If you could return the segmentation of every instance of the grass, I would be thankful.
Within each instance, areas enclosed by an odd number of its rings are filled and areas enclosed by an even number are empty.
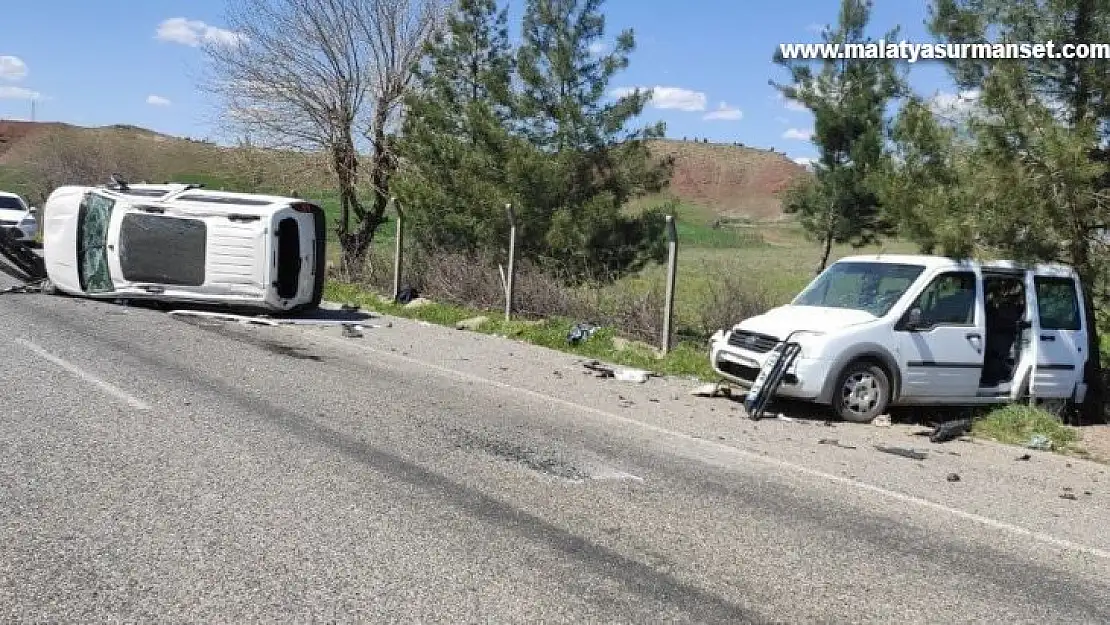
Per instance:
[[[1034,436],[1045,436],[1052,444],[1052,449],[1058,453],[1084,455],[1083,451],[1078,445],[1080,438],[1079,432],[1074,428],[1063,424],[1057,416],[1041,408],[1020,404],[1011,404],[994,409],[984,417],[975,421],[972,431],[974,436],[1006,444],[1024,446],[1028,444]]]
[[[475,330],[484,334],[497,335],[556,350],[617,365],[642,369],[664,375],[693,377],[702,380],[713,380],[717,377],[709,366],[706,344],[687,341],[678,343],[665,355],[658,355],[652,347],[642,343],[619,340],[613,327],[603,328],[575,346],[568,343],[566,338],[576,324],[573,320],[556,317],[532,321],[524,320],[504,320],[503,311],[490,311],[440,303],[408,308],[383,298],[356,285],[329,281],[324,297],[331,301],[355,304],[375,312],[447,326],[453,326],[463,320],[483,316],[488,318]]]

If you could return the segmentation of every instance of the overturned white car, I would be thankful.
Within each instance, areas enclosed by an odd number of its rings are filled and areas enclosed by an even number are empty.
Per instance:
[[[714,334],[710,342],[710,361],[719,376],[751,387],[769,360],[783,352],[788,341],[800,348],[781,376],[781,385],[768,393],[830,405],[837,415],[848,421],[869,421],[892,405],[971,405],[1007,402],[1031,397],[1082,402],[1085,395],[1091,321],[1086,315],[1083,289],[1075,270],[1065,265],[1022,266],[1008,261],[983,263],[922,255],[853,256],[836,262],[814,279],[792,302]]]
[[[43,252],[47,277],[58,292],[91,298],[149,300],[184,303],[209,304],[287,312],[317,307],[321,301],[325,275],[325,216],[320,206],[298,198],[212,191],[188,184],[128,184],[119,181],[105,187],[67,186],[54,190],[43,207]]]

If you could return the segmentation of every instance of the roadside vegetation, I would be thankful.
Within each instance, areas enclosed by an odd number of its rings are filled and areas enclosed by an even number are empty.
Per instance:
[[[999,407],[974,422],[972,432],[975,436],[1017,446],[1026,446],[1041,436],[1049,442],[1052,451],[1065,454],[1086,455],[1080,446],[1080,435],[1077,428],[1063,424],[1057,415],[1045,409],[1021,404]]]
[[[323,203],[332,225],[329,297],[389,313],[448,325],[483,313],[491,320],[478,330],[659,372],[710,378],[704,342],[716,330],[786,302],[822,268],[848,253],[913,252],[1072,263],[1091,293],[1090,317],[1110,303],[1105,226],[1110,223],[1110,80],[1101,60],[1035,59],[1015,63],[945,62],[961,94],[955,103],[912,92],[903,68],[883,59],[801,63],[772,57],[781,72],[768,78],[779,95],[812,111],[817,159],[810,174],[774,151],[664,139],[665,127],[648,119],[651,90],[630,89],[620,80],[637,45],[632,31],[610,31],[601,0],[528,0],[516,24],[496,0],[462,0],[451,10],[432,0],[268,3],[272,10],[253,11],[248,0],[229,26],[250,35],[243,46],[206,48],[213,78],[203,86],[220,99],[236,146],[224,149],[200,140],[170,140],[136,128],[56,129],[26,137],[0,153],[0,181],[39,202],[58,184],[101,183],[114,170],[133,180],[185,180],[227,189],[301,195]],[[937,41],[1100,41],[1110,39],[1110,7],[1088,2],[1025,3],[1015,11],[1010,0],[931,0],[928,28]],[[1069,429],[1042,431],[1056,417],[1035,409],[1008,406],[977,422],[976,434],[1022,444],[1033,429],[1066,445]],[[665,216],[677,217],[679,256],[673,354],[657,359],[648,347],[660,343],[664,289]],[[871,24],[871,1],[842,0],[839,19],[820,35],[832,43],[896,40],[897,27]],[[395,218],[388,199],[396,197],[405,213],[404,283],[436,303],[411,309],[390,301]],[[500,268],[506,264],[509,224],[504,205],[512,204],[519,226],[514,321],[504,322]],[[566,335],[580,321],[604,328],[579,346],[567,346]],[[1103,350],[1092,344],[1091,354],[1106,354],[1110,319],[1098,312]],[[1102,406],[1104,384],[1095,384],[1091,406]],[[283,69],[305,66],[319,71],[286,75]],[[376,40],[333,34],[375,32]],[[281,54],[285,63],[269,63],[266,55]],[[337,61],[318,68],[319,57]]]

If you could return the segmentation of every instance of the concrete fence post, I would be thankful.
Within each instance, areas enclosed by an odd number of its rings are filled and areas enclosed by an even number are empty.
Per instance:
[[[402,207],[395,197],[390,197],[390,204],[393,205],[396,216],[395,244],[393,268],[393,301],[396,302],[400,296],[403,262],[403,254],[404,220]]]
[[[508,263],[505,280],[505,321],[510,320],[513,306],[516,250],[517,230],[517,225],[516,216],[511,203],[506,203],[505,208],[510,227],[510,235],[508,255]]]
[[[668,255],[665,300],[663,313],[662,350],[664,354],[669,353],[671,346],[673,330],[673,322],[675,287],[677,264],[677,233],[674,215],[666,215],[666,226],[668,242]]]

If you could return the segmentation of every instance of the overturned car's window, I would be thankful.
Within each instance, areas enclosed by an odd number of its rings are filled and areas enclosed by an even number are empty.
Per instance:
[[[877,316],[884,316],[903,295],[924,270],[922,265],[869,262],[839,262],[829,267],[808,286],[792,303],[799,306],[842,308],[865,311]]]
[[[125,215],[121,225],[119,243],[120,262],[124,277],[127,281],[182,286],[201,286],[205,280],[206,240],[206,226],[203,221],[137,213]]]
[[[82,290],[88,293],[111,292],[114,288],[109,271],[106,245],[108,229],[115,201],[95,194],[89,194],[84,199],[79,210],[77,245],[77,254],[79,269],[79,279]]]

